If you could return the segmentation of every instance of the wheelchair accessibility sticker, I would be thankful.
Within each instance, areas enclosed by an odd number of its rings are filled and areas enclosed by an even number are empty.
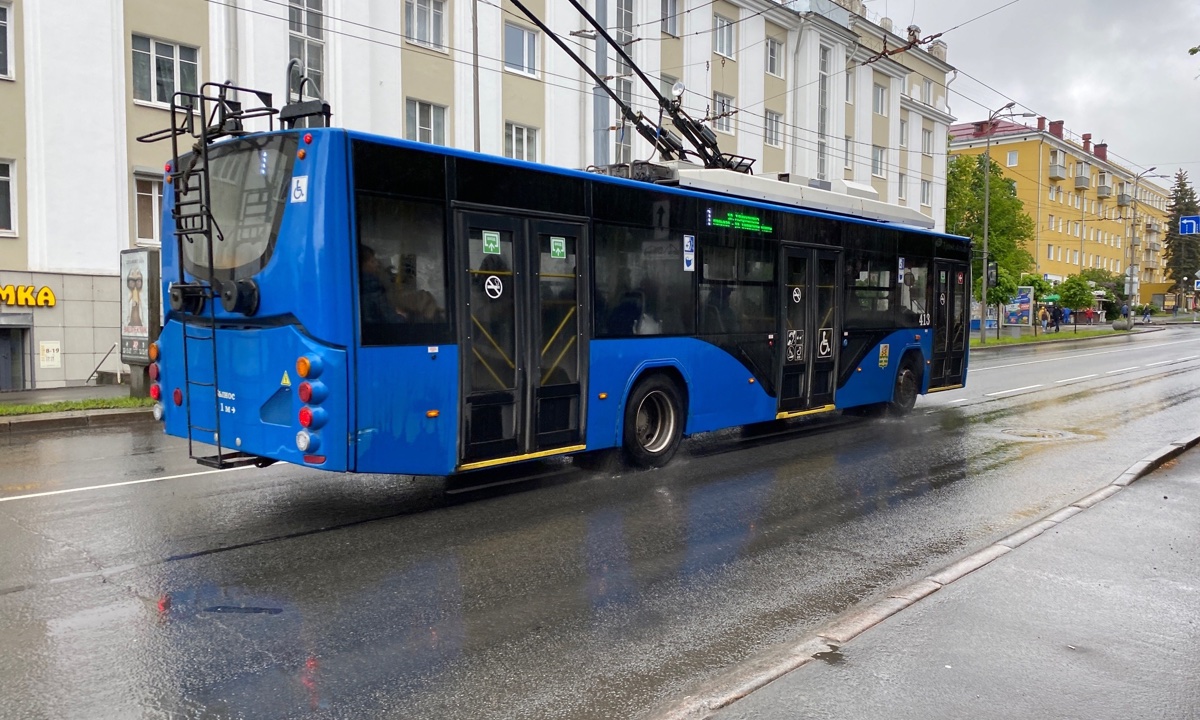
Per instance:
[[[291,203],[307,203],[307,194],[308,176],[297,176],[292,179],[291,189],[289,199]]]

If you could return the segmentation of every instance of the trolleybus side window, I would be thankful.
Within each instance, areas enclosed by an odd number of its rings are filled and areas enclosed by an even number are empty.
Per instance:
[[[683,261],[682,234],[656,239],[654,229],[650,227],[627,227],[596,223],[595,230],[596,335],[603,337],[622,337],[636,335],[674,335],[691,334],[694,329],[693,273],[685,271]]]
[[[730,231],[715,237],[704,235],[701,245],[700,328],[701,334],[766,333],[775,332],[777,296],[775,272],[775,243],[748,233]]]
[[[359,285],[363,345],[420,344],[451,341],[445,257],[444,211],[442,205],[360,192],[356,195],[358,231]]]

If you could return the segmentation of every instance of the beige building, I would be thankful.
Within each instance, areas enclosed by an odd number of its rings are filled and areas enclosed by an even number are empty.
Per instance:
[[[991,130],[990,156],[1015,185],[1017,195],[1037,227],[1033,245],[1027,248],[1036,260],[1036,271],[1051,281],[1059,281],[1086,268],[1097,268],[1126,276],[1127,291],[1139,297],[1139,303],[1148,303],[1172,288],[1166,277],[1163,255],[1169,193],[1140,169],[1132,169],[1110,158],[1107,143],[1093,143],[1090,132],[1074,137],[1064,127],[1064,122],[1038,118],[1034,126],[998,119]],[[988,147],[988,124],[986,120],[951,126],[951,155],[982,155]]]
[[[288,59],[297,58],[311,82],[303,92],[329,100],[338,126],[556,165],[579,168],[653,158],[652,147],[628,127],[616,105],[546,33],[508,1],[471,3],[448,0],[286,0],[55,2],[39,0],[0,0],[0,376],[0,390],[81,384],[97,371],[113,377],[125,370],[113,349],[120,332],[119,252],[161,244],[162,169],[170,147],[137,143],[136,137],[168,126],[171,94],[217,79],[272,92],[277,107],[286,100]],[[944,226],[945,139],[951,118],[946,102],[946,45],[937,42],[891,53],[907,43],[884,18],[867,19],[861,0],[604,0],[585,4],[663,94],[682,81],[684,108],[713,128],[723,151],[755,159],[754,171],[910,207]],[[658,101],[614,49],[569,3],[531,0],[524,3],[634,109],[657,121]]]

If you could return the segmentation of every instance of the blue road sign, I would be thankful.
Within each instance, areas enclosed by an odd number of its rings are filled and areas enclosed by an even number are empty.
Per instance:
[[[1180,218],[1179,229],[1180,235],[1200,234],[1200,216],[1184,216]]]
[[[1198,292],[1200,292],[1200,279],[1198,279],[1194,281],[1194,290]]]

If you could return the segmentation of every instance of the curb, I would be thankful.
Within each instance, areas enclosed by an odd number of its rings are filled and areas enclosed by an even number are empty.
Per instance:
[[[987,344],[980,346],[972,346],[969,350],[970,354],[982,351],[995,351],[1013,349],[1040,345],[1044,343],[1059,343],[1084,342],[1105,339],[1110,339],[1117,336],[1111,334],[1063,338],[1059,339],[1012,344]],[[1165,324],[1151,327],[1137,327],[1127,332],[1132,335],[1157,332],[1165,329],[1169,326]]]
[[[766,651],[713,678],[700,693],[683,697],[662,705],[643,716],[660,720],[700,720],[707,717],[792,671],[830,652],[892,616],[931,595],[943,587],[975,571],[1101,501],[1118,493],[1133,482],[1150,474],[1159,467],[1200,443],[1200,432],[1177,440],[1138,461],[1108,484],[1053,513],[952,563],[941,570],[911,584],[889,592],[885,598],[851,610],[796,641]]]
[[[139,424],[153,421],[152,408],[119,408],[103,410],[74,411],[17,416],[7,419],[0,419],[0,437],[22,433],[93,427],[108,427]]]

